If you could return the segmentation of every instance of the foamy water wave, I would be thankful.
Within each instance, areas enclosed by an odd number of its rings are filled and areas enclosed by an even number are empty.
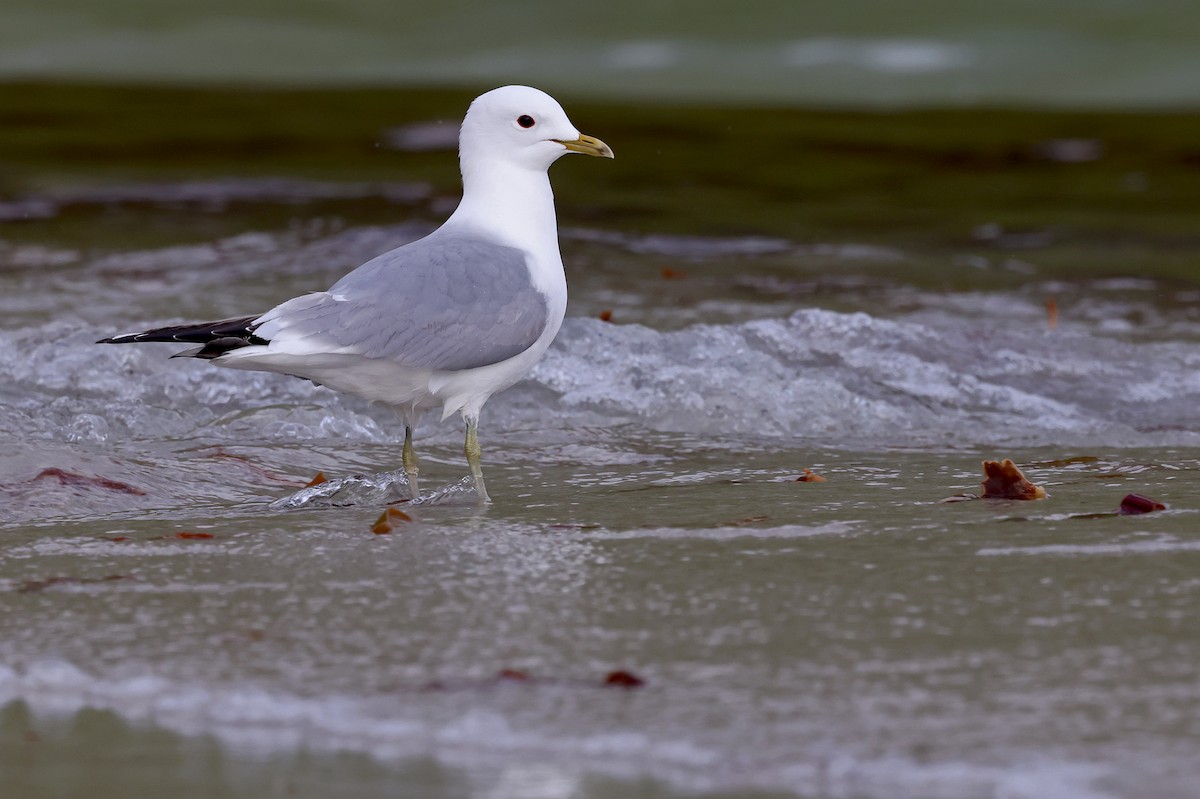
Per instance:
[[[699,325],[672,332],[570,318],[555,345],[527,381],[488,404],[484,425],[570,427],[634,423],[658,431],[699,433],[720,438],[759,437],[853,446],[1023,446],[1043,444],[1125,446],[1200,443],[1200,352],[1183,343],[1131,343],[1078,331],[1009,330],[997,327],[953,328],[821,310],[802,310],[786,318],[722,325]],[[205,364],[169,360],[170,346],[95,346],[96,329],[63,319],[31,330],[0,331],[0,370],[9,377],[1,390],[0,429],[65,442],[205,434],[293,440],[309,438],[394,439],[397,432],[389,414],[294,379],[221,370]]]
[[[783,436],[832,443],[884,446],[979,443],[1008,446],[1054,443],[1125,445],[1196,442],[1199,355],[1184,345],[1123,343],[1078,332],[957,327],[953,329],[822,310],[803,310],[787,318],[718,326],[701,326],[665,333],[634,325],[614,326],[591,320],[572,320],[564,329],[559,342],[535,372],[531,385],[552,391],[559,412],[584,412],[615,419],[635,420],[658,429],[729,435]]]

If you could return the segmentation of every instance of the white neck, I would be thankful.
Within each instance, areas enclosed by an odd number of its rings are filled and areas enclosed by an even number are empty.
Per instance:
[[[495,239],[536,253],[539,259],[548,258],[560,262],[556,217],[552,190],[546,170],[495,162],[484,164],[463,162],[463,198],[445,225],[481,232]]]

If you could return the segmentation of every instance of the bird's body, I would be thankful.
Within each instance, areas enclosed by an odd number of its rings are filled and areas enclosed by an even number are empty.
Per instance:
[[[295,297],[258,316],[204,324],[175,326],[105,339],[102,343],[175,341],[201,344],[178,355],[202,358],[220,366],[293,375],[394,408],[406,425],[404,463],[415,498],[417,470],[411,432],[421,412],[441,407],[443,418],[461,412],[467,427],[467,455],[481,500],[488,500],[480,469],[476,427],[480,410],[489,397],[519,381],[542,356],[558,332],[565,314],[567,294],[547,167],[560,156],[571,151],[613,157],[606,144],[578,133],[554,99],[533,88],[510,86],[477,97],[465,117],[459,141],[464,190],[460,206],[442,226],[424,238],[383,254],[355,269],[325,291]]]
[[[443,418],[459,411],[476,415],[489,396],[517,382],[543,354],[561,326],[566,304],[565,280],[547,290],[537,286],[526,263],[531,256],[518,249],[475,238],[440,241],[442,230],[364,264],[328,290],[293,298],[254,320],[253,335],[269,343],[236,347],[211,359],[216,365],[302,376],[327,387],[404,411],[443,408]]]

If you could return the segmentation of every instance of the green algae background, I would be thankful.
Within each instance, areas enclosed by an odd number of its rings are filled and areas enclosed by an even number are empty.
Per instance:
[[[834,241],[884,244],[927,257],[905,277],[921,284],[959,288],[1015,280],[1011,273],[966,269],[951,260],[950,251],[1033,260],[1041,278],[1140,276],[1200,281],[1200,114],[963,110],[865,112],[580,102],[562,98],[580,129],[609,141],[619,157],[602,171],[555,166],[554,176],[562,224],[708,236],[772,236],[801,243]],[[459,178],[452,148],[407,153],[384,146],[389,128],[437,121],[454,128],[475,90],[258,90],[11,84],[0,87],[0,190],[8,199],[66,187],[278,176],[316,180],[422,183],[443,200],[457,196]],[[4,236],[12,240],[104,243],[115,235],[123,245],[206,238],[221,221],[144,208],[136,221],[123,228],[119,215],[77,202],[57,219],[5,223]],[[349,224],[440,218],[446,212],[420,205],[403,209],[376,197],[302,208],[262,204],[237,224],[273,228],[299,216],[335,213]]]

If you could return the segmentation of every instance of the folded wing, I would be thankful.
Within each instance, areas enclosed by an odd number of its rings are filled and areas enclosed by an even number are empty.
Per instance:
[[[252,335],[270,342],[270,351],[298,354],[347,353],[375,359],[386,359],[404,366],[437,370],[461,370],[484,366],[509,359],[533,346],[550,322],[546,297],[534,286],[524,251],[481,239],[446,235],[428,237],[373,259],[339,281],[330,290],[295,298],[254,319]]]

